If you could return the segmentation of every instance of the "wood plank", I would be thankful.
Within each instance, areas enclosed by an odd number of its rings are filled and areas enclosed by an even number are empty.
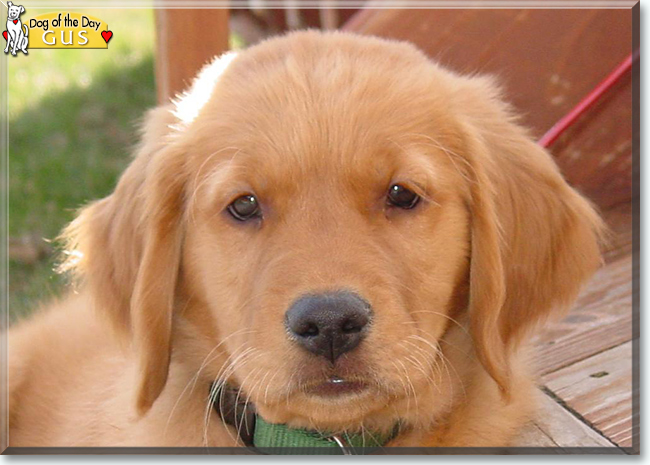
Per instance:
[[[535,362],[540,374],[549,373],[631,340],[632,336],[632,259],[629,255],[605,266],[599,270],[578,298],[573,308],[562,321],[552,324],[536,340]]]
[[[603,447],[612,448],[616,446],[588,426],[545,394],[539,392],[539,409],[535,417],[525,428],[515,442],[515,447]]]
[[[550,149],[567,180],[601,208],[605,209],[624,201],[629,201],[632,196],[632,110],[631,77],[629,73],[594,107],[565,132]]]
[[[545,376],[542,381],[551,392],[613,442],[622,447],[632,447],[632,343],[629,342]]]
[[[156,25],[157,39],[156,62],[156,75],[158,95],[158,101],[162,103],[166,102],[172,97],[186,88],[204,64],[208,62],[214,57],[227,51],[229,44],[229,29],[228,25],[229,9],[156,9]]]
[[[550,436],[543,431],[538,425],[531,421],[524,428],[513,444],[513,447],[530,447],[539,448],[537,447],[552,448],[559,446],[552,440]]]
[[[632,253],[632,202],[625,202],[603,212],[602,216],[610,231],[611,236],[604,248],[603,255],[606,262],[609,263]]]
[[[322,2],[322,8],[318,9],[310,8],[296,8],[294,12],[297,16],[298,22],[297,26],[301,28],[317,28],[326,29],[333,24],[335,27],[346,22],[360,10],[348,7],[339,9],[333,8],[328,8],[327,2]],[[283,31],[289,29],[289,27],[286,9],[267,9],[258,11],[263,13],[272,29],[276,31]],[[324,21],[323,14],[335,16],[335,23],[329,23],[330,20]],[[300,6],[299,2],[296,2],[296,6]]]

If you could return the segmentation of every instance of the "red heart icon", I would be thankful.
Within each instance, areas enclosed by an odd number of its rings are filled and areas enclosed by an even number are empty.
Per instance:
[[[9,40],[6,38],[8,38],[8,34],[7,31],[3,31],[2,34],[5,40]]]
[[[17,24],[18,20],[13,20],[13,23],[16,24]]]
[[[102,30],[101,35],[107,44],[112,37],[114,32],[106,30],[108,31],[103,31]]]

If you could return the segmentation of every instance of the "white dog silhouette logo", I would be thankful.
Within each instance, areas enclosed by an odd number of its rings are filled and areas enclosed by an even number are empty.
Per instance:
[[[18,50],[22,51],[24,54],[28,54],[27,50],[28,44],[28,35],[29,31],[27,25],[23,25],[20,19],[20,15],[25,12],[25,7],[18,5],[14,5],[11,1],[7,2],[8,11],[7,18],[7,30],[3,32],[3,36],[7,42],[4,52],[6,55],[11,47],[12,56],[16,56]]]

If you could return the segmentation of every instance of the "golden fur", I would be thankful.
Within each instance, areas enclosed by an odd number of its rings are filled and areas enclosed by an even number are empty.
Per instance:
[[[78,292],[9,331],[10,446],[234,446],[232,427],[225,427],[206,401],[210,384],[216,379],[236,384],[267,421],[325,430],[390,429],[398,419],[404,426],[392,446],[505,446],[533,411],[534,383],[524,354],[531,332],[552,315],[562,313],[600,263],[599,240],[603,225],[589,203],[565,182],[551,157],[519,126],[490,78],[461,76],[437,66],[411,45],[341,33],[300,32],[265,42],[235,56],[230,54],[205,67],[191,89],[174,104],[157,108],[148,115],[140,148],[112,195],[85,208],[64,234],[69,246],[66,266],[82,277]],[[345,376],[373,383],[364,393],[327,400],[307,394],[300,388],[322,378],[326,364],[288,341],[283,324],[288,305],[305,292],[351,288],[374,305],[373,329],[359,347],[336,362]],[[264,220],[253,225],[234,222],[223,210],[235,197],[254,192],[263,206]],[[386,189],[397,181],[422,195],[422,203],[410,211],[386,207]]]

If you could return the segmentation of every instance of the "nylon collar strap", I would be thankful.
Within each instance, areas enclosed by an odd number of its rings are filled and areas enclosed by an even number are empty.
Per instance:
[[[251,447],[264,454],[326,455],[362,455],[374,452],[379,448],[385,445],[398,434],[398,428],[397,424],[390,433],[384,434],[365,432],[361,434],[348,434],[330,435],[298,428],[291,428],[283,424],[274,424],[267,422],[254,412],[254,408],[249,404],[246,409],[244,403],[237,394],[237,390],[229,386],[222,388],[212,387],[211,394],[214,408],[225,422],[235,427],[241,440],[246,446]]]

